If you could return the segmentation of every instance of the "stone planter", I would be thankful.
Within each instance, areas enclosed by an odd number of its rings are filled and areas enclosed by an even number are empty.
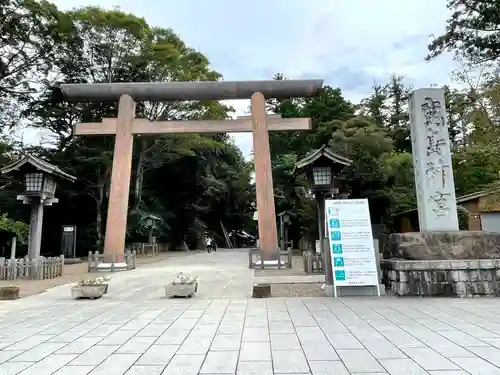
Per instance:
[[[102,297],[105,293],[107,288],[107,284],[101,284],[97,285],[76,285],[72,287],[71,292],[72,297],[76,299],[82,299],[80,298],[91,299],[96,299]]]
[[[105,294],[109,293],[108,292],[108,284],[102,284],[105,285],[104,295]]]
[[[20,298],[19,295],[20,288],[16,286],[6,286],[0,288],[0,300],[16,300]]]
[[[170,282],[172,283],[165,285],[165,292],[167,298],[179,297],[190,298],[197,292],[198,286],[198,282],[190,283],[185,283],[183,284]]]

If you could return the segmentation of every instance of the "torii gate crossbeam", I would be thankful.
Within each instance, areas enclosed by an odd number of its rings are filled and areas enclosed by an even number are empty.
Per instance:
[[[117,119],[103,119],[103,123],[77,124],[74,130],[74,135],[115,135],[115,144],[104,249],[105,258],[109,261],[113,257],[118,261],[123,261],[124,254],[132,160],[133,134],[156,134],[198,132],[208,133],[221,132],[253,132],[257,208],[259,213],[258,225],[261,256],[263,260],[274,259],[278,245],[268,130],[282,130],[293,131],[311,129],[310,119],[305,118],[283,119],[267,115],[265,98],[305,97],[314,95],[322,86],[323,80],[286,80],[280,81],[206,82],[70,84],[63,84],[54,93],[61,99],[71,101],[120,101]],[[136,101],[214,100],[226,100],[228,99],[251,99],[251,120],[246,117],[234,120],[194,121],[164,121],[153,122],[135,118]]]

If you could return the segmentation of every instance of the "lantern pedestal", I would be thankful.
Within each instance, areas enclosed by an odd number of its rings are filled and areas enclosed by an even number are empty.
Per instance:
[[[43,219],[44,206],[50,206],[53,204],[58,202],[58,198],[51,198],[43,195],[39,196],[17,195],[17,199],[23,201],[23,204],[27,204],[31,205],[30,229],[28,251],[28,255],[29,259],[37,259],[40,255],[41,242]]]

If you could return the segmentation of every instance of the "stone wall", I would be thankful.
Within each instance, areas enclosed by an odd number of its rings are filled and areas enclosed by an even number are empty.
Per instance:
[[[500,296],[500,259],[460,260],[411,260],[381,259],[381,265],[384,283],[396,296],[451,296],[466,297],[490,295]]]
[[[452,260],[479,259],[500,259],[500,234],[496,233],[479,231],[447,231],[442,232],[418,232],[398,233],[390,234],[387,246],[384,246],[384,259],[391,259],[396,258],[410,260],[443,260],[448,259]]]

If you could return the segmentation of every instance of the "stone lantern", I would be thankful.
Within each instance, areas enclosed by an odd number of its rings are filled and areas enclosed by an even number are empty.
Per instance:
[[[343,168],[352,164],[352,161],[334,153],[326,146],[323,146],[296,163],[293,173],[297,174],[304,173],[306,174],[311,185],[311,189],[314,194],[317,203],[318,219],[318,227],[320,250],[323,257],[323,261],[325,274],[325,294],[332,297],[334,293],[333,286],[333,270],[331,266],[331,256],[330,251],[326,251],[328,246],[325,247],[326,232],[325,209],[325,200],[327,196],[334,197],[340,195],[345,196],[345,193],[340,193],[342,187],[337,178]]]
[[[43,218],[43,210],[44,206],[49,206],[59,201],[55,196],[57,182],[63,180],[74,182],[77,178],[68,174],[57,167],[31,155],[25,155],[24,157],[0,169],[0,173],[5,174],[10,174],[23,181],[24,185],[24,191],[16,197],[25,204],[29,204],[31,207],[30,232],[29,236],[28,255],[29,259],[36,259],[40,256],[40,252]]]

